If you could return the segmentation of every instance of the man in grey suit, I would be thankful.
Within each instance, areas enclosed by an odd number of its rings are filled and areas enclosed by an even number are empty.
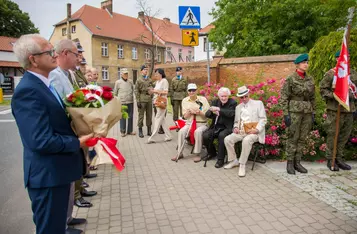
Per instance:
[[[262,101],[250,99],[249,96],[249,90],[246,86],[238,87],[238,91],[237,95],[243,101],[236,108],[234,125],[233,128],[233,133],[227,136],[224,140],[225,145],[227,150],[228,158],[231,162],[223,168],[230,169],[239,165],[239,170],[238,174],[241,178],[245,176],[245,165],[248,159],[253,144],[258,141],[263,144],[265,143],[265,126],[267,119],[265,110],[264,105]],[[237,141],[242,141],[242,149],[239,161],[237,160],[234,146]],[[245,130],[244,125],[248,126],[249,125],[254,127],[246,131]]]

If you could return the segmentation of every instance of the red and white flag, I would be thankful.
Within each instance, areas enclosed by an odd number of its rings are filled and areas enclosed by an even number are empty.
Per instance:
[[[339,58],[338,59],[335,71],[335,74],[333,82],[334,93],[333,94],[335,98],[343,107],[349,111],[350,111],[349,102],[349,85],[351,81],[350,80],[350,65],[349,61],[348,50],[346,40],[346,34],[345,32],[343,39],[342,46]]]

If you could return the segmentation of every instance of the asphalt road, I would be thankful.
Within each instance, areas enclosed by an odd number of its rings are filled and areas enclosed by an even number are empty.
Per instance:
[[[34,233],[34,225],[32,221],[32,215],[29,198],[27,192],[24,187],[23,178],[23,164],[22,155],[23,151],[21,141],[18,132],[17,127],[12,115],[9,111],[3,111],[3,106],[0,110],[0,234],[21,234]]]

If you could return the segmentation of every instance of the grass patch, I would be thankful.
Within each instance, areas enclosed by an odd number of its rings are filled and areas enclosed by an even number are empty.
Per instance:
[[[357,200],[347,200],[347,201],[355,206],[357,206]]]
[[[0,102],[0,105],[7,106],[5,105],[10,105],[11,104],[11,100],[5,99],[7,100],[3,100],[3,102]]]
[[[347,189],[339,186],[337,186],[335,187],[347,193]]]

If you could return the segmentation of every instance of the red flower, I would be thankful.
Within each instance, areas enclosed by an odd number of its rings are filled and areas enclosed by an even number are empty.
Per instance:
[[[73,102],[73,98],[74,98],[73,94],[71,94],[67,97],[67,101],[72,102]]]
[[[112,90],[112,88],[107,86],[102,86],[103,90],[104,91],[111,92]]]
[[[107,91],[103,91],[102,97],[105,99],[110,101],[113,97],[113,94],[111,92]]]

